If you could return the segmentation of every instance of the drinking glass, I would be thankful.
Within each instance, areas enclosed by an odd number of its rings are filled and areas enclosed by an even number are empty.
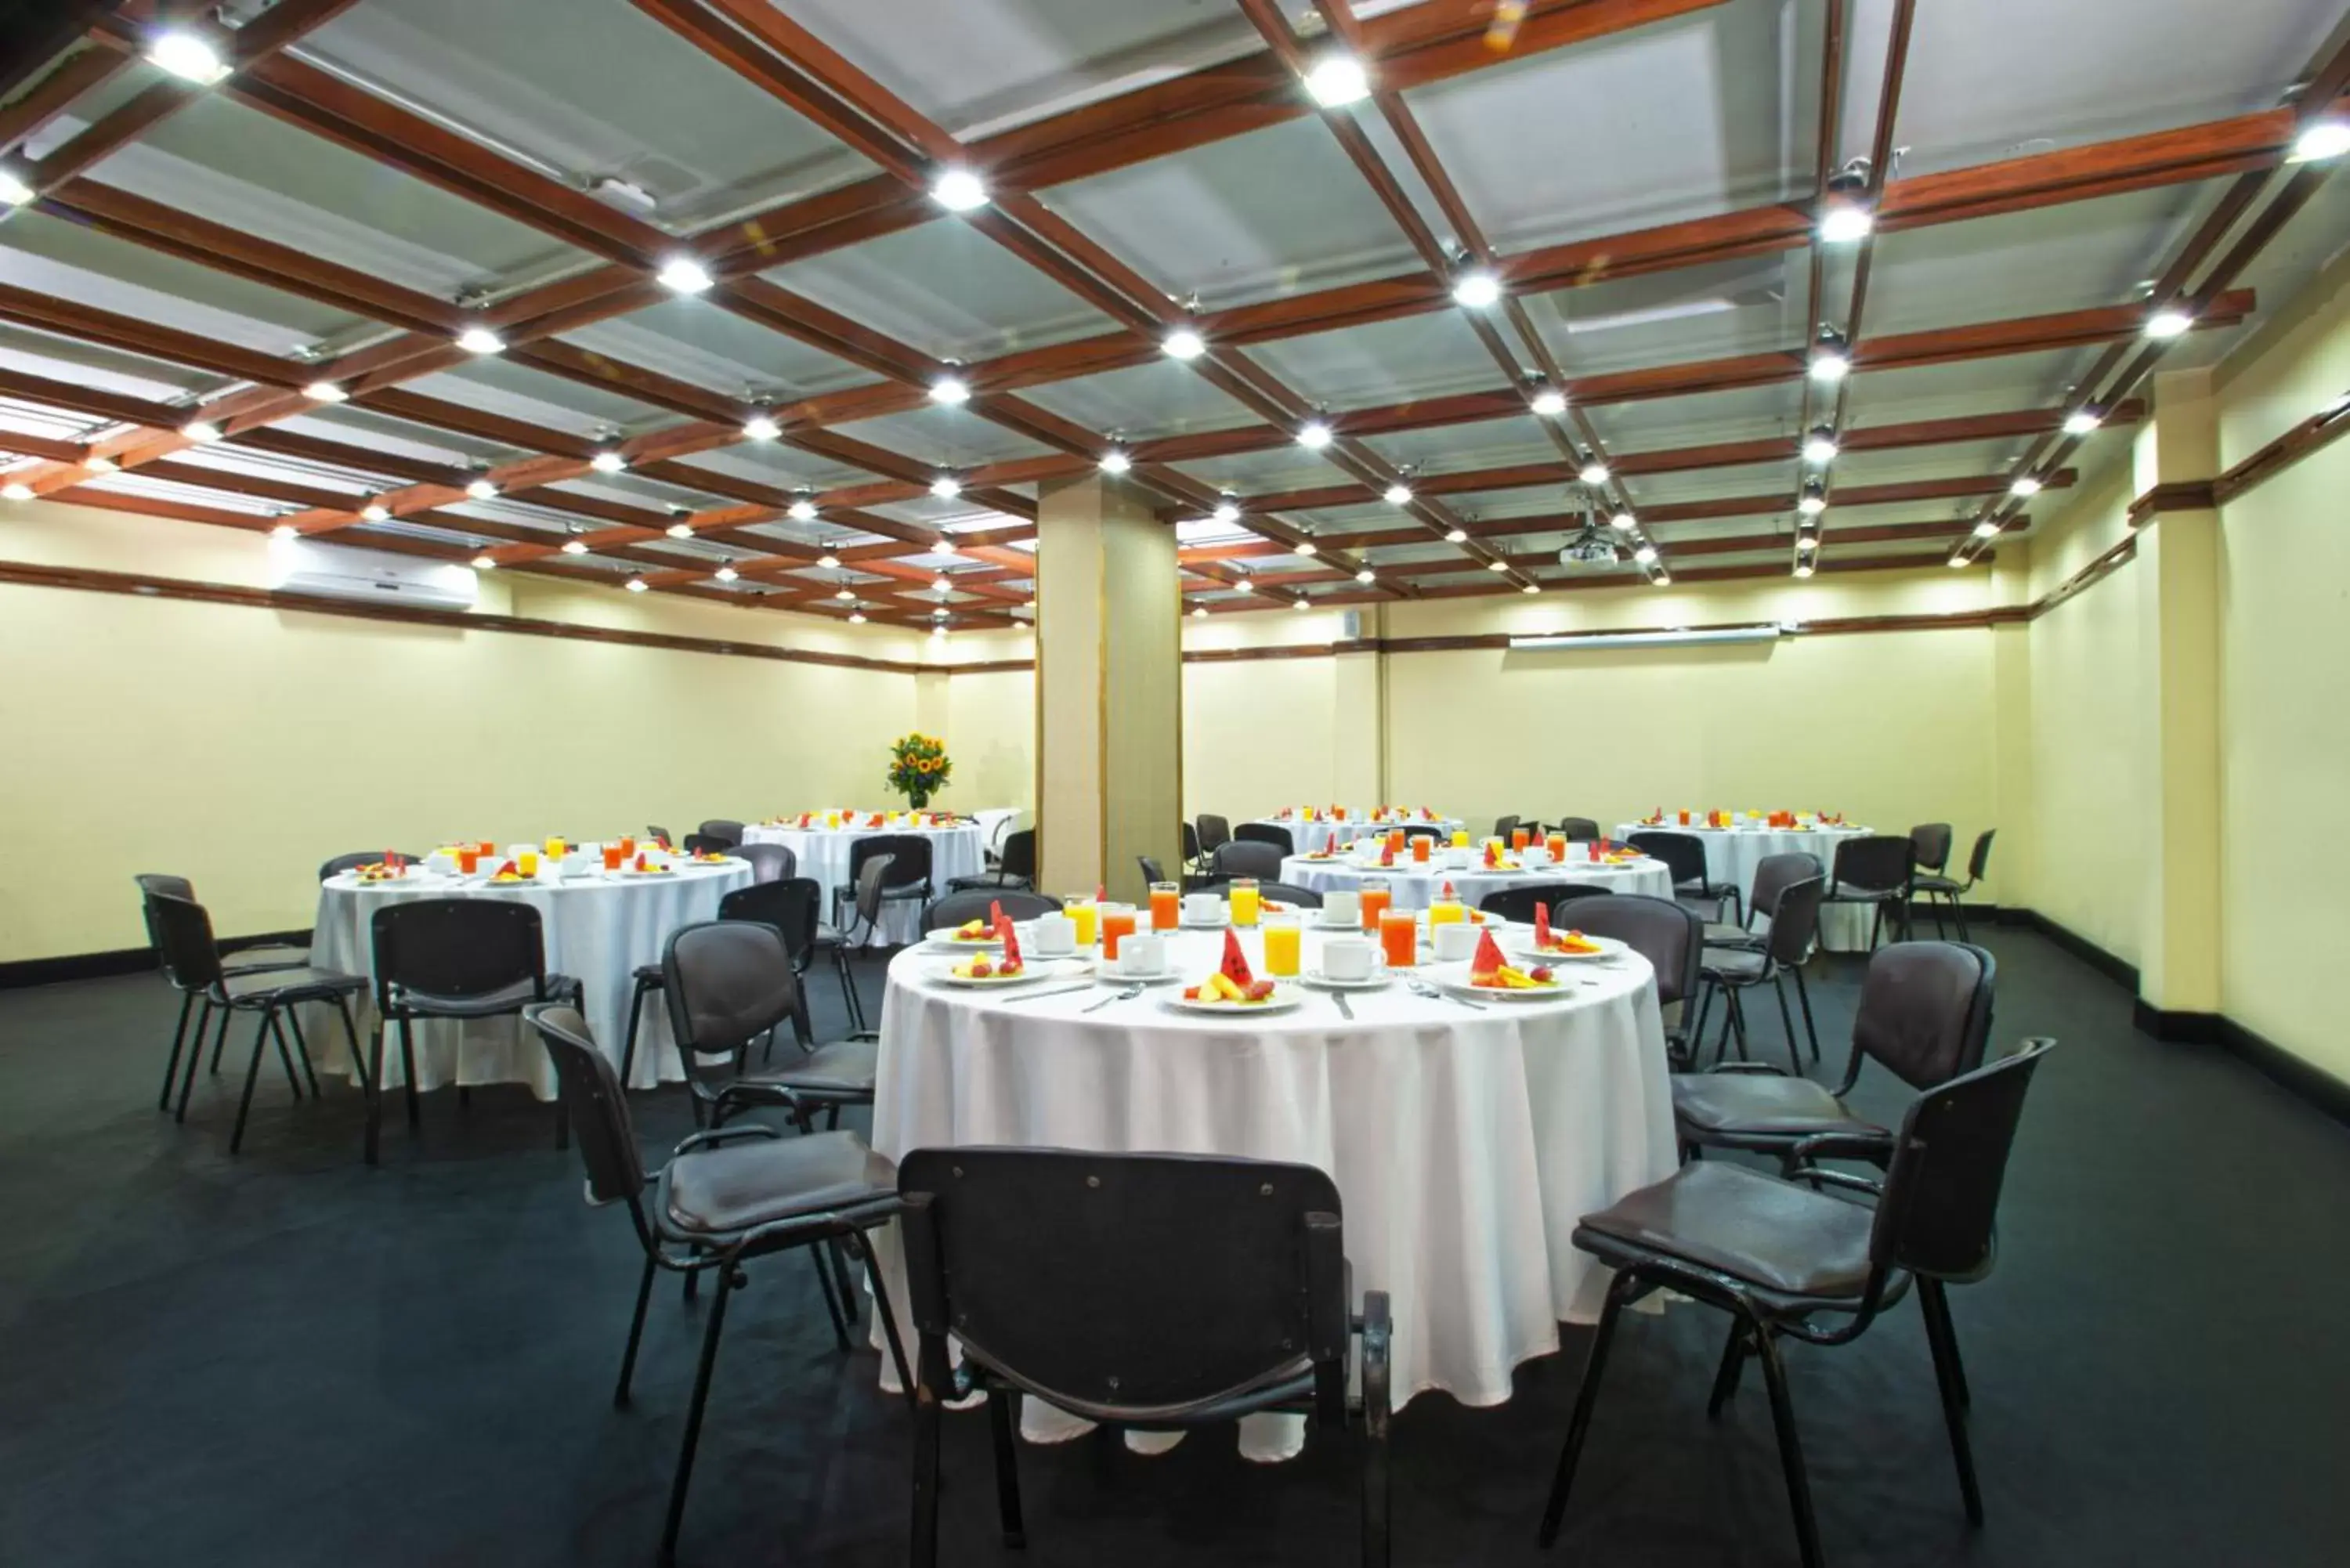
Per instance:
[[[1378,930],[1380,914],[1391,906],[1393,895],[1391,888],[1384,886],[1366,886],[1360,891],[1361,926],[1366,932]]]
[[[481,854],[474,846],[464,846],[458,849],[456,858],[459,869],[463,875],[471,876],[477,874]]]
[[[1431,929],[1440,925],[1462,922],[1465,919],[1465,908],[1458,899],[1443,898],[1431,903],[1429,909],[1429,921]]]
[[[1471,835],[1464,829],[1456,829],[1451,836],[1451,846],[1457,849],[1464,849],[1471,846]]]
[[[1416,962],[1418,940],[1416,917],[1409,911],[1390,909],[1382,910],[1378,924],[1378,934],[1384,957],[1389,968],[1409,967]]]
[[[1138,912],[1133,906],[1125,904],[1104,904],[1099,909],[1100,932],[1104,959],[1114,961],[1118,959],[1121,937],[1136,932]]]
[[[1545,845],[1550,859],[1554,862],[1564,862],[1567,852],[1568,840],[1564,833],[1552,833],[1546,836]]]
[[[606,843],[601,851],[604,868],[608,873],[620,870],[626,851],[625,841],[615,843]]]
[[[1293,911],[1268,912],[1263,918],[1263,961],[1266,972],[1273,976],[1295,976],[1299,972],[1301,940],[1300,917]]]
[[[1512,829],[1510,840],[1510,848],[1514,852],[1523,852],[1531,843],[1531,830],[1524,827],[1516,827]]]
[[[1149,884],[1149,903],[1151,929],[1158,931],[1174,930],[1180,927],[1180,884],[1170,881],[1160,881]]]
[[[1066,902],[1066,909],[1074,923],[1076,945],[1081,948],[1092,948],[1099,939],[1099,909],[1092,900],[1072,897]]]
[[[632,836],[622,836],[619,841],[619,849],[621,856],[625,858],[632,857],[636,852],[636,842]]]
[[[1411,857],[1415,863],[1424,865],[1430,860],[1431,841],[1427,835],[1412,835],[1409,839]]]
[[[1229,917],[1233,927],[1247,928],[1258,925],[1261,909],[1261,893],[1259,882],[1255,878],[1242,877],[1233,879],[1228,888]]]

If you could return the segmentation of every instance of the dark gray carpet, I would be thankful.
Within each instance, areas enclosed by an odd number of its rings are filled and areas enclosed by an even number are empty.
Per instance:
[[[624,1215],[584,1206],[577,1158],[553,1150],[549,1113],[516,1089],[428,1096],[421,1137],[392,1122],[380,1170],[359,1164],[359,1100],[347,1086],[297,1107],[270,1063],[243,1156],[224,1157],[234,1077],[203,1083],[184,1128],[152,1110],[173,1004],[161,981],[140,977],[0,993],[0,1559],[24,1564],[421,1565],[647,1564],[656,1541],[701,1320],[669,1290],[658,1297],[633,1410],[608,1403],[639,1257]],[[2350,1534],[2350,1489],[2341,1483],[2350,1342],[2330,1321],[2350,1293],[2350,1135],[2226,1055],[2134,1035],[2124,994],[2036,937],[2000,931],[1999,1039],[2051,1033],[2063,1045],[2038,1079],[2008,1191],[2000,1272],[1953,1298],[1974,1389],[1973,1429],[1990,1522],[1975,1533],[1963,1521],[1914,1303],[1846,1350],[1790,1349],[1792,1385],[1832,1564],[2338,1564]],[[907,1420],[876,1392],[873,1354],[838,1356],[807,1266],[789,1257],[762,1265],[733,1312],[682,1546],[687,1563],[897,1563],[905,1551]],[[983,1416],[949,1417],[946,1563],[1346,1563],[1353,1560],[1352,1469],[1335,1444],[1284,1467],[1250,1467],[1214,1432],[1148,1460],[1103,1438],[1022,1453],[1031,1546],[1016,1554],[995,1543]],[[1702,1415],[1723,1324],[1697,1307],[1627,1323],[1555,1563],[1791,1564],[1795,1552],[1759,1378],[1718,1426]],[[1406,1563],[1537,1563],[1532,1535],[1588,1337],[1570,1330],[1565,1354],[1523,1367],[1513,1403],[1480,1411],[1423,1396],[1396,1423],[1398,1561]],[[1845,966],[1815,985],[1834,1076],[1857,969]],[[636,1100],[646,1144],[662,1147],[690,1128],[676,1090]],[[820,1033],[837,1022],[839,997],[819,986]],[[1890,1116],[1898,1101],[1880,1076],[1866,1098]]]

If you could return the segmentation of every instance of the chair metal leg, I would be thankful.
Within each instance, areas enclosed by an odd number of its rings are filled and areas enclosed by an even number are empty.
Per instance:
[[[1980,1527],[1983,1521],[1983,1509],[1966,1427],[1968,1399],[1943,1284],[1939,1280],[1918,1279],[1918,1293],[1934,1364],[1944,1415],[1969,1523]]]
[[[257,1021],[249,1063],[228,1151],[233,1155],[238,1153],[246,1124],[268,1030],[268,1014],[265,1010]]]
[[[937,1552],[941,1398],[945,1378],[945,1349],[942,1337],[924,1334],[920,1351],[925,1376],[920,1385],[908,1385],[914,1407],[914,1442],[912,1446],[911,1525],[910,1535],[910,1563],[912,1568],[936,1568]],[[931,1386],[934,1373],[942,1386]]]
[[[1015,1390],[991,1386],[986,1395],[992,1434],[1000,1527],[1004,1546],[1022,1549],[1025,1543],[1018,1484],[1014,1439],[1019,1396]]]
[[[183,1124],[196,1074],[203,1055],[203,1042],[200,1036],[192,1044],[186,1062],[174,1116],[175,1122]],[[232,1010],[225,1007],[213,1008],[208,998],[206,1006],[218,1013],[218,1024],[214,1033],[213,1054],[216,1062],[224,1045]]]
[[[1538,1533],[1538,1545],[1546,1548],[1553,1544],[1558,1532],[1583,1445],[1587,1435],[1605,1364],[1621,1313],[1638,1289],[1636,1279],[1628,1272],[1619,1272],[1611,1283],[1584,1372],[1581,1385]]]
[[[369,1086],[364,1144],[364,1162],[372,1166],[379,1164],[380,1137],[382,1116],[382,1088],[386,1027],[380,1015],[371,1034],[369,1066],[365,1073]]]
[[[624,1090],[632,1086],[632,1067],[638,1043],[642,1008],[645,998],[654,987],[640,978],[635,983],[630,999],[629,1022],[620,1065],[619,1079]]]
[[[288,1082],[293,1099],[297,1102],[304,1098],[304,1090],[282,1028],[277,1020],[277,1008],[274,1006],[264,1009],[262,1015],[265,1030],[274,1046]]]
[[[901,1386],[910,1404],[917,1400],[917,1386],[909,1363],[881,1271],[868,1238],[861,1232],[853,1239],[853,1245],[867,1265],[867,1276],[874,1295],[875,1312]]]
[[[1803,969],[1799,966],[1793,969],[1799,1003],[1804,1019],[1812,1060],[1815,1064],[1821,1061],[1821,1052]]]
[[[210,1074],[217,1075],[221,1069],[225,1044],[225,1030],[215,1036],[209,1070]]]
[[[1816,1524],[1788,1390],[1780,1347],[1768,1328],[1757,1324],[1752,1334],[1755,1355],[1762,1365],[1771,1398],[1773,1420],[1804,1568],[1823,1568]]]
[[[1783,1025],[1790,1056],[1790,1069],[1793,1075],[1801,1076],[1803,1070],[1799,1044],[1794,1030],[1793,1017],[1789,1008],[1782,972],[1774,966],[1772,981],[1778,1006],[1783,1017]]]
[[[1746,1348],[1746,1330],[1744,1322],[1733,1315],[1723,1353],[1708,1403],[1708,1418],[1718,1418],[1724,1406],[1736,1393],[1741,1377]]]
[[[315,1069],[315,1064],[307,1046],[307,1040],[300,1024],[296,1010],[290,1005],[283,1010],[282,1029],[290,1032],[294,1048],[312,1098],[322,1098],[322,1093]]]
[[[731,1261],[720,1266],[718,1284],[709,1315],[686,1418],[680,1459],[671,1488],[658,1562],[665,1568],[675,1563],[675,1552],[729,1296],[748,1282]]]
[[[653,1257],[649,1253],[644,1265],[613,1401],[616,1407],[625,1407],[629,1402],[632,1376],[639,1347],[641,1335],[657,1269]]]
[[[178,1077],[179,1067],[197,997],[193,992],[183,992],[170,1054],[159,1096],[158,1111],[170,1109],[172,1088]],[[199,1023],[197,1038],[201,1039],[203,1025]]]
[[[408,1122],[412,1130],[421,1124],[419,1093],[411,1019],[403,1013],[399,1020],[400,1046],[403,1064],[404,1082],[403,1086]]]
[[[847,1323],[844,1318],[841,1304],[836,1293],[836,1284],[827,1260],[825,1243],[819,1241],[808,1247],[807,1251],[819,1279],[821,1293],[834,1328],[838,1350],[845,1355],[852,1349]]]
[[[1954,892],[1948,895],[1960,941],[1965,942],[1970,941],[1967,919],[1960,895]]]

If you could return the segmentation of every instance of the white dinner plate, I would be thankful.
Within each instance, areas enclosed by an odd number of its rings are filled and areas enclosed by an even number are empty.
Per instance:
[[[1392,976],[1381,971],[1375,971],[1371,976],[1360,980],[1341,979],[1315,971],[1307,971],[1298,977],[1303,983],[1317,988],[1336,991],[1365,991],[1381,989],[1391,983]]]
[[[1422,971],[1425,978],[1445,991],[1475,1000],[1516,1002],[1553,1000],[1574,993],[1575,985],[1559,981],[1543,989],[1513,990],[1474,986],[1470,981],[1470,960],[1427,966]]]
[[[1180,928],[1188,930],[1222,930],[1230,923],[1228,916],[1221,915],[1211,919],[1200,920],[1186,915],[1180,919]]]
[[[999,949],[1002,945],[1001,939],[992,933],[974,939],[956,938],[951,928],[930,931],[926,936],[926,947],[952,951],[985,951]]]
[[[1528,927],[1507,934],[1502,940],[1506,952],[1535,959],[1539,962],[1549,964],[1564,962],[1605,962],[1629,950],[1628,944],[1618,939],[1586,936],[1584,940],[1599,946],[1602,950],[1593,953],[1541,952],[1534,948],[1532,929]]]
[[[1228,1018],[1253,1016],[1294,1009],[1303,1003],[1303,994],[1296,986],[1285,981],[1276,981],[1272,995],[1263,1002],[1249,1003],[1185,1000],[1179,992],[1163,998],[1164,1004],[1171,1010]]]
[[[1033,961],[1025,962],[1020,973],[1009,976],[995,974],[979,978],[955,975],[950,966],[942,966],[928,971],[926,978],[951,986],[982,989],[1013,986],[1045,980],[1070,978],[1076,971],[1066,961]]]

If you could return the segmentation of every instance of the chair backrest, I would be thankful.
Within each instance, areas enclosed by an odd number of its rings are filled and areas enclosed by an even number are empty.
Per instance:
[[[1440,844],[1445,842],[1447,836],[1444,830],[1429,823],[1407,824],[1401,829],[1408,838],[1424,837]]]
[[[1751,916],[1774,916],[1780,898],[1786,889],[1798,882],[1823,877],[1824,868],[1816,857],[1805,852],[1787,852],[1762,857],[1756,865],[1751,886],[1748,908]]]
[[[1247,841],[1269,844],[1278,846],[1284,856],[1295,853],[1295,836],[1289,828],[1275,824],[1250,822],[1242,824],[1232,830],[1232,841]]]
[[[697,832],[687,834],[679,847],[687,854],[695,856],[730,852],[736,847],[722,838],[713,837]]]
[[[1766,954],[1775,965],[1793,966],[1804,963],[1816,937],[1820,909],[1826,892],[1825,876],[1815,872],[1812,877],[1779,888],[1765,944]]]
[[[773,883],[794,877],[796,873],[796,854],[787,846],[775,844],[744,842],[731,846],[729,853],[748,862],[752,867],[755,883]]]
[[[1232,831],[1229,819],[1222,815],[1201,813],[1197,819],[1197,829],[1200,849],[1202,854],[1211,854],[1220,846],[1232,839]]]
[[[1574,909],[1574,924],[1586,934],[1607,936],[1622,940],[1649,961],[1655,971],[1660,1003],[1668,1005],[1694,997],[1700,979],[1704,922],[1697,913],[1672,900],[1638,895],[1613,894],[1577,901]]]
[[[1556,828],[1571,842],[1587,842],[1598,840],[1602,834],[1596,819],[1575,816],[1562,817]]]
[[[927,931],[957,927],[972,919],[986,919],[992,906],[1000,906],[1004,914],[1018,922],[1059,911],[1059,901],[1049,896],[1018,889],[982,888],[951,893],[930,904],[922,914],[922,929]]]
[[[1970,853],[1968,870],[1970,883],[1980,882],[1986,873],[1996,829],[1988,829],[1979,834]]]
[[[851,846],[850,867],[852,882],[858,880],[858,873],[868,861],[878,856],[888,856],[891,861],[882,882],[884,889],[928,885],[931,877],[932,848],[930,836],[920,834],[879,834],[858,840]]]
[[[899,1163],[907,1276],[915,1324],[927,1341],[952,1334],[968,1352],[1003,1378],[1078,1415],[1098,1419],[1207,1412],[1236,1396],[1319,1369],[1324,1417],[1341,1420],[1349,1320],[1339,1195],[1330,1177],[1308,1166],[1236,1158],[1024,1148],[917,1148]]]
[[[1690,882],[1709,881],[1704,842],[1691,834],[1678,832],[1646,830],[1633,833],[1627,841],[1630,846],[1662,862],[1676,886]]]
[[[222,968],[207,911],[194,900],[161,891],[146,895],[145,909],[150,932],[164,972],[173,985],[184,991],[203,991],[222,979]]]
[[[589,1201],[598,1204],[632,1199],[641,1193],[649,1181],[616,1067],[596,1044],[586,1022],[576,1009],[567,1004],[536,1003],[524,1009],[523,1018],[538,1034],[548,1052],[557,1075],[559,1096],[587,1167]]]
[[[1522,825],[1523,818],[1514,815],[1497,817],[1492,836],[1507,841],[1513,831]]]
[[[1234,840],[1224,845],[1215,853],[1213,872],[1220,877],[1253,877],[1262,880],[1278,877],[1285,857],[1277,846],[1256,841]]]
[[[662,969],[673,1034],[690,1074],[694,1070],[692,1056],[733,1055],[781,1023],[799,1017],[797,977],[783,934],[764,923],[724,919],[688,924],[672,932],[664,947]]]
[[[1928,823],[1912,826],[1910,836],[1914,848],[1914,863],[1916,868],[1938,874],[1945,870],[1952,846],[1953,836],[1951,826],[1947,823]]]
[[[1852,1077],[1863,1054],[1880,1062],[1915,1089],[1929,1089],[1972,1070],[1982,1059],[1991,1026],[1996,972],[1995,961],[1988,951],[1972,944],[1912,940],[1882,947],[1870,958],[1854,1019]]]
[[[1557,882],[1517,884],[1490,892],[1480,902],[1479,908],[1488,915],[1522,923],[1532,921],[1536,904],[1547,905],[1556,919],[1563,906],[1592,898],[1610,896],[1609,888]]]
[[[1143,878],[1146,884],[1170,881],[1159,861],[1154,857],[1137,855],[1137,862]]]
[[[677,841],[667,828],[657,825],[648,825],[646,831],[648,836],[657,844],[667,845],[675,845]]]
[[[773,927],[782,934],[788,949],[796,958],[813,950],[824,895],[818,883],[811,878],[788,877],[778,881],[758,882],[728,892],[720,901],[717,917],[723,920],[748,920]]]
[[[318,880],[322,882],[334,876],[384,860],[388,852],[381,850],[371,850],[347,853],[336,856],[322,863],[318,874]],[[412,864],[421,857],[405,852],[392,851]]]
[[[1922,1093],[1905,1112],[1871,1234],[1871,1259],[1879,1270],[1902,1269],[1928,1278],[1961,1282],[1981,1279],[1992,1268],[1997,1208],[2026,1093],[2041,1062],[2055,1044],[2045,1037],[2029,1039],[2014,1053]]]
[[[883,892],[894,863],[894,857],[886,853],[865,857],[861,861],[853,860],[854,906],[859,919],[868,928],[876,927],[879,921]]]
[[[1325,900],[1321,892],[1297,886],[1274,881],[1260,881],[1260,899],[1304,909],[1321,909]]]
[[[1914,871],[1915,845],[1909,836],[1869,835],[1845,838],[1836,844],[1833,860],[1832,890],[1868,893],[1898,893],[1908,888]]]
[[[1189,820],[1179,823],[1181,842],[1180,848],[1181,858],[1186,864],[1195,862],[1201,855],[1198,834],[1194,826]]]
[[[193,901],[194,894],[192,882],[187,878],[169,874],[142,873],[134,875],[134,879],[143,897],[159,893]]]
[[[702,836],[713,840],[724,846],[730,847],[742,842],[745,826],[740,821],[729,819],[707,819],[701,824],[698,831]]]
[[[1035,830],[1032,827],[1014,830],[1003,839],[999,862],[1001,872],[1008,877],[1034,877],[1036,870]]]
[[[535,982],[544,1001],[545,961],[540,910],[528,903],[496,898],[437,898],[382,904],[373,911],[370,921],[373,964],[380,998],[395,986],[441,996],[471,997],[502,990],[525,981]]]

